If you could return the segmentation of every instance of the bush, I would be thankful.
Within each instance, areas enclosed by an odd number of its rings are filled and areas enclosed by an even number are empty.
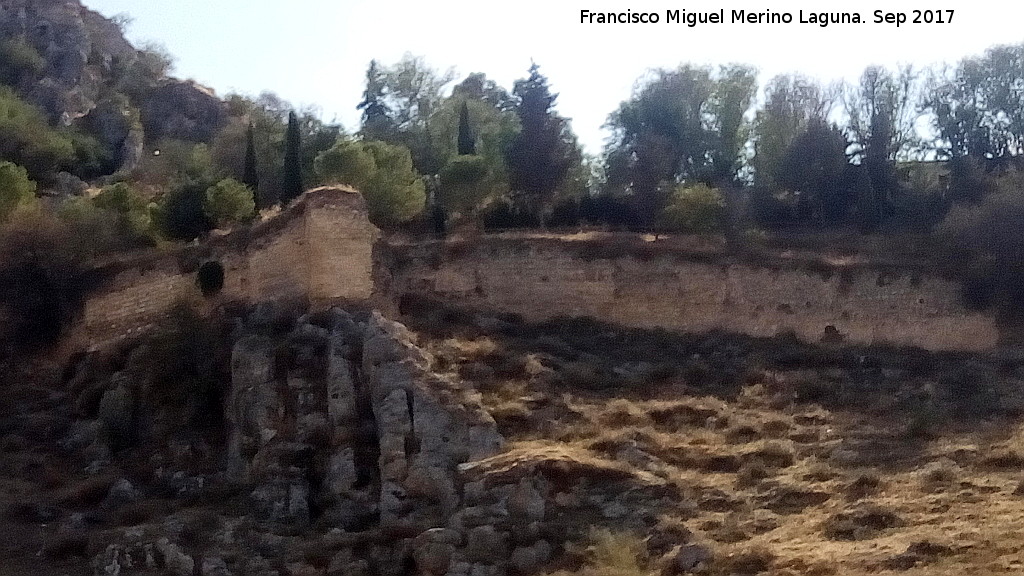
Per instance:
[[[131,368],[145,384],[142,395],[144,404],[149,407],[192,411],[185,416],[194,420],[189,424],[210,423],[220,417],[223,374],[228,347],[212,323],[200,316],[188,302],[179,302],[133,359]]]
[[[0,222],[7,220],[16,209],[32,203],[35,198],[36,184],[29,179],[25,169],[10,162],[0,162]]]
[[[207,233],[213,228],[213,224],[207,216],[204,206],[206,199],[206,192],[213,183],[209,181],[185,179],[175,184],[163,197],[154,212],[153,217],[162,233],[169,238],[181,240],[192,240]]]
[[[718,231],[722,229],[725,223],[726,211],[726,204],[721,192],[704,184],[699,184],[689,187],[679,187],[674,192],[662,214],[662,224],[675,231],[697,233],[705,233]]]
[[[614,533],[607,529],[593,529],[590,534],[591,545],[585,549],[586,564],[579,570],[572,573],[584,576],[652,576],[658,572],[647,568],[644,565],[647,556],[645,542],[636,536],[626,532]],[[568,576],[568,572],[556,572],[554,576]]]
[[[936,230],[941,245],[945,247],[947,259],[965,279],[965,300],[977,306],[994,305],[1005,313],[1018,316],[1024,312],[1024,238],[1020,231],[1020,222],[1024,221],[1024,187],[993,192],[979,204],[954,206]]]
[[[84,251],[91,238],[75,236],[71,227],[54,215],[38,210],[19,210],[9,221],[0,235],[0,306],[4,320],[2,338],[13,347],[31,349],[54,342],[79,309],[85,292],[81,274],[86,264]]]
[[[407,148],[378,141],[358,141],[344,140],[317,156],[314,165],[317,175],[326,183],[346,184],[354,187],[362,193],[366,200],[370,218],[376,223],[398,223],[408,221],[422,212],[425,206],[425,185],[413,167],[411,155]]]
[[[67,166],[74,160],[75,150],[71,141],[67,136],[52,129],[42,111],[18,98],[10,88],[0,86],[0,158],[17,163],[25,168],[34,180],[43,181],[52,178],[53,174]]]
[[[445,209],[465,213],[473,212],[489,196],[491,191],[487,181],[491,177],[486,161],[482,156],[472,155],[454,157],[439,173],[440,186],[439,191],[442,205]]]
[[[483,216],[483,222],[485,229],[535,228],[540,226],[540,219],[534,211],[524,209],[507,200],[501,200],[491,205]]]
[[[220,181],[206,190],[203,206],[204,212],[208,219],[219,227],[224,228],[236,223],[244,222],[252,218],[255,210],[255,202],[253,192],[249,187],[233,179],[229,178]]]
[[[17,86],[24,82],[34,79],[45,69],[46,61],[35,48],[30,45],[22,38],[10,38],[0,41],[0,83],[12,86]]]

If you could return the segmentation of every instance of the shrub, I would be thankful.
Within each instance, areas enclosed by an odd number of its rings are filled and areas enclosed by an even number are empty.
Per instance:
[[[38,181],[44,181],[52,177],[54,173],[71,163],[75,156],[74,146],[68,137],[50,127],[42,111],[17,97],[10,88],[0,86],[0,158],[14,162],[24,167],[32,178]]]
[[[184,179],[173,186],[161,199],[153,215],[154,220],[163,234],[172,239],[191,240],[206,233],[212,229],[212,224],[208,217],[204,208],[206,193],[213,182],[201,180]]]
[[[662,221],[663,225],[673,230],[684,232],[703,233],[718,231],[724,226],[726,213],[726,204],[721,192],[704,184],[698,184],[690,187],[679,187],[674,192],[662,214]]]
[[[966,277],[965,288],[969,289],[965,294],[966,300],[977,305],[996,305],[1004,312],[1016,316],[1024,312],[1021,304],[1024,300],[1024,235],[1020,234],[1020,222],[1024,220],[1024,185],[1008,187],[988,195],[980,204],[955,206],[936,230],[941,246],[945,246],[947,260],[952,263],[959,273]]]
[[[143,239],[149,235],[151,227],[151,217],[148,204],[145,199],[128,184],[123,182],[119,182],[105,187],[92,201],[95,207],[106,212],[116,220],[118,240],[122,241],[126,247],[142,244],[148,244]],[[83,209],[81,216],[90,217]]]
[[[643,562],[646,558],[646,547],[643,540],[627,532],[613,532],[607,529],[593,529],[590,534],[591,545],[585,549],[586,564],[579,570],[573,573],[585,576],[652,576],[658,572],[645,567]],[[553,576],[568,576],[569,572],[558,572]]]
[[[195,426],[215,424],[221,416],[221,384],[225,379],[228,347],[213,323],[199,315],[195,308],[188,302],[178,302],[152,335],[133,357],[130,368],[140,381],[145,383],[142,396],[143,405],[151,408],[175,411]]]
[[[472,155],[454,157],[439,173],[439,191],[442,205],[445,209],[465,213],[473,212],[490,195],[491,189],[487,182],[490,177],[490,172],[486,161],[482,156]]]
[[[81,274],[88,258],[91,238],[77,235],[72,227],[52,214],[38,210],[18,210],[0,233],[0,308],[4,317],[2,339],[14,347],[33,348],[54,342],[79,309],[85,292]]]
[[[249,220],[253,216],[255,209],[255,202],[253,192],[249,187],[233,179],[229,178],[220,181],[206,190],[203,206],[204,212],[208,219],[221,228]]]
[[[45,68],[46,62],[36,49],[26,42],[24,38],[11,38],[0,41],[0,82],[14,87],[25,81],[35,79]]]
[[[424,183],[413,167],[411,155],[407,148],[378,141],[360,141],[342,140],[330,149],[319,154],[314,161],[315,172],[326,183],[346,184],[357,188],[365,197],[370,217],[375,223],[398,223],[408,221],[422,212],[425,206],[426,193]]]
[[[29,179],[25,169],[10,162],[0,162],[0,222],[7,220],[15,210],[31,203],[35,198],[36,184]]]

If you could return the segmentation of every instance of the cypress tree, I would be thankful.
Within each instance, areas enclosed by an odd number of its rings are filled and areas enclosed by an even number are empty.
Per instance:
[[[281,196],[281,203],[285,205],[303,193],[303,187],[301,171],[300,152],[301,140],[297,116],[294,111],[289,113],[286,141]]]
[[[247,131],[247,139],[243,178],[242,183],[248,186],[253,192],[254,199],[257,211],[263,207],[259,192],[259,181],[256,162],[256,153],[254,141],[254,127],[250,121]]]
[[[475,154],[475,140],[469,122],[469,114],[467,101],[463,101],[460,111],[459,125],[458,130],[458,155],[471,155]]]

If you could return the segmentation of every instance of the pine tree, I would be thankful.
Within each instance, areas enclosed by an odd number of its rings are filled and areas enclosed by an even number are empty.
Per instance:
[[[513,142],[507,156],[510,188],[529,211],[540,214],[565,178],[577,152],[568,122],[553,111],[557,95],[550,92],[547,78],[540,74],[538,65],[532,64],[529,78],[516,81],[513,92],[518,101],[515,111],[521,122],[522,130]]]
[[[304,190],[302,181],[300,157],[301,139],[299,128],[298,119],[294,112],[290,112],[286,136],[286,145],[284,161],[284,172],[282,182],[281,203],[285,205],[302,194]]]
[[[458,134],[458,155],[472,155],[476,153],[476,147],[475,138],[469,123],[469,114],[467,101],[463,101],[460,111]]]
[[[263,207],[259,191],[259,181],[257,169],[256,153],[254,139],[254,126],[250,121],[247,131],[247,138],[243,177],[242,183],[249,187],[253,192],[254,199],[257,211]]]
[[[376,60],[371,60],[366,76],[366,88],[363,95],[363,100],[356,108],[362,111],[362,135],[369,140],[380,140],[387,141],[394,135],[395,125],[386,102],[386,75]]]

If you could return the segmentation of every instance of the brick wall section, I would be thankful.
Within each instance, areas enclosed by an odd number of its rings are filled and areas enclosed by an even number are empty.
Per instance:
[[[513,248],[481,245],[456,251],[424,246],[407,249],[395,271],[394,292],[425,295],[472,308],[517,313],[529,320],[544,320],[559,316],[587,316],[628,326],[673,329],[697,332],[718,329],[758,336],[771,336],[791,330],[806,341],[820,341],[827,326],[833,326],[850,341],[858,343],[889,343],[938,350],[984,351],[996,347],[1000,336],[994,317],[965,309],[960,300],[958,283],[912,271],[883,270],[865,266],[828,269],[795,265],[763,267],[755,263],[690,260],[665,256],[641,261],[628,255],[589,259],[553,243],[524,243]]]
[[[369,300],[374,293],[373,247],[380,233],[369,221],[362,196],[349,188],[327,187],[309,191],[280,215],[245,229],[176,252],[147,254],[128,262],[120,262],[92,271],[97,285],[85,302],[81,327],[91,348],[102,348],[145,331],[168,313],[178,300],[203,298],[197,283],[198,267],[206,262],[215,261],[224,267],[224,287],[216,296],[205,298],[212,305],[227,301],[250,303],[272,300],[304,300],[314,305],[342,300],[350,302]]]
[[[170,307],[180,298],[200,293],[193,279],[181,275],[173,261],[167,260],[156,269],[130,269],[119,274],[114,280],[109,290],[100,293],[87,300],[84,311],[86,335],[91,348],[102,347],[124,338],[138,335],[164,316]]]
[[[339,300],[356,301],[370,299],[374,292],[374,278],[366,272],[373,269],[373,247],[379,236],[379,232],[368,220],[364,209],[359,205],[341,202],[336,197],[322,196],[311,200],[311,207],[305,220],[305,236],[311,240],[307,248],[309,262],[308,291],[311,298],[316,301],[334,301]]]

